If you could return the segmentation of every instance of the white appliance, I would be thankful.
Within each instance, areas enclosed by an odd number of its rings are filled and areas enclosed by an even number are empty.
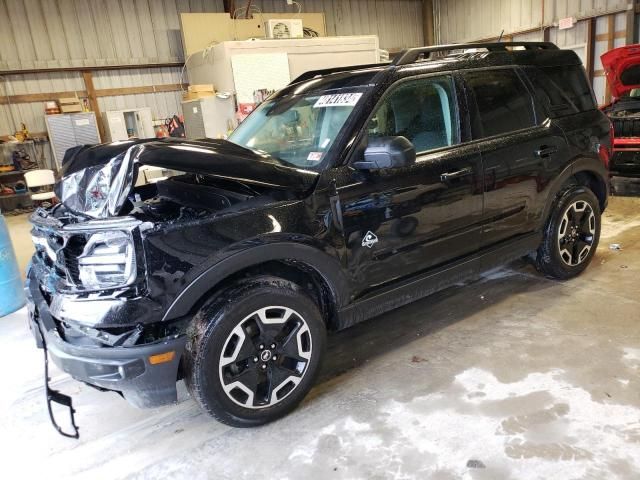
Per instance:
[[[207,138],[217,139],[226,137],[230,130],[233,130],[235,126],[235,107],[233,97],[222,98],[215,95],[210,97],[182,102],[182,107],[186,137],[190,139]]]
[[[265,30],[269,38],[278,39],[282,39],[303,38],[304,35],[303,30],[303,24],[301,19],[270,19],[265,24]]]
[[[155,132],[153,126],[153,122],[150,108],[144,107],[135,109],[115,110],[107,111],[103,113],[103,118],[105,129],[106,142],[126,140],[132,137],[139,138],[151,138],[155,137]]]
[[[374,35],[365,36],[318,37],[297,39],[229,41],[219,43],[208,49],[192,55],[187,64],[188,79],[191,84],[213,84],[217,92],[237,93],[232,66],[232,56],[249,54],[253,55],[285,53],[288,59],[289,75],[291,80],[308,71],[345,66],[379,63],[379,44],[378,37]],[[255,74],[259,74],[260,67],[256,67]]]
[[[46,115],[45,118],[49,140],[54,157],[56,168],[60,169],[64,155],[67,149],[80,145],[95,144],[101,143],[100,137],[94,112],[87,112],[85,113],[77,113]]]

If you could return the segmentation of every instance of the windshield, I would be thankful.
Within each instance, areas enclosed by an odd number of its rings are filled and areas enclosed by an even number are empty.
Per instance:
[[[300,168],[318,168],[362,95],[361,92],[303,95],[293,95],[263,102],[231,135],[229,140],[241,146],[265,152],[280,160]]]

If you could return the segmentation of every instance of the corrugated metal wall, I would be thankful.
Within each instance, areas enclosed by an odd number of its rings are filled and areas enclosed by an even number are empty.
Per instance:
[[[15,75],[0,77],[0,96],[47,92],[70,91],[84,91],[85,87],[81,75],[75,72]],[[97,71],[93,73],[94,85],[96,89],[159,85],[180,83],[181,68],[165,68],[147,69],[141,68],[129,70],[113,70]],[[180,112],[181,93],[176,91],[145,94],[101,97],[98,100],[101,111],[132,108],[146,106],[151,108],[154,118],[164,118]],[[11,105],[0,105],[0,135],[6,135],[14,132],[20,122],[24,122],[32,132],[42,132],[46,130],[44,119],[44,105],[41,101],[31,103],[19,103]]]
[[[628,0],[543,0],[528,0],[434,0],[435,8],[439,25],[440,43],[446,43],[476,40],[497,37],[503,29],[506,34],[531,29],[554,23],[559,19],[572,16],[578,19],[592,16],[603,15],[610,12],[622,11],[627,8]],[[544,22],[540,21],[544,10]]]
[[[183,59],[179,14],[183,12],[223,12],[221,0],[0,0],[0,70],[177,62]],[[7,76],[1,84],[0,94],[17,95],[31,93],[84,90],[84,83],[79,72]],[[94,72],[94,84],[96,89],[180,83],[180,68],[111,70]],[[98,98],[101,111],[149,105],[157,119],[179,112],[180,92],[161,93]],[[32,131],[44,131],[43,103],[39,102],[11,105],[11,116],[7,106],[0,106],[0,135],[14,132],[18,122],[24,121]]]
[[[435,0],[436,17],[440,24],[440,43],[451,43],[495,37],[504,29],[504,35],[512,37],[514,41],[543,41],[542,23],[542,0],[487,0],[480,2],[473,0]],[[586,65],[587,35],[587,21],[582,19],[595,16],[595,36],[608,33],[608,17],[612,14],[614,31],[619,32],[626,30],[626,11],[629,0],[544,0],[544,25],[548,30],[548,39],[562,48],[574,49]],[[597,40],[594,44],[593,72],[598,72],[592,80],[593,87],[598,103],[602,104],[606,102],[606,80],[602,73],[601,55],[609,49],[608,40]],[[560,30],[555,26],[560,18],[573,17],[578,21],[571,29]],[[613,48],[625,45],[625,38],[613,38]],[[512,33],[535,29],[525,33]],[[478,10],[476,5],[482,5],[482,9]]]
[[[179,14],[185,12],[223,12],[222,0],[0,0],[0,70],[172,62],[183,60]],[[381,48],[394,50],[423,44],[422,0],[300,0],[304,12],[325,12],[328,35],[378,34]],[[14,95],[43,92],[85,90],[79,73],[49,73],[33,75],[8,76],[0,80],[0,95]],[[96,89],[175,83],[180,81],[180,68],[167,68],[159,70],[144,69],[103,71],[93,74]],[[149,106],[157,119],[179,112],[179,92],[99,98],[102,110]],[[13,132],[17,122],[24,121],[32,131],[44,131],[43,103],[12,105],[13,122],[6,105],[0,105],[0,136]],[[289,7],[284,0],[257,0],[252,3],[266,12],[296,11],[295,7]],[[239,5],[244,5],[244,1],[235,1]]]
[[[422,0],[302,0],[303,12],[324,12],[326,21],[328,35],[347,35],[378,34],[381,48],[392,50],[398,50],[403,48],[423,45]],[[289,7],[284,0],[257,0],[252,3],[259,5],[265,12],[278,12],[297,11],[294,7]],[[245,3],[236,0],[237,5]]]
[[[0,36],[3,40],[0,44],[0,69],[8,69],[80,66],[87,65],[128,64],[177,61],[182,55],[180,35],[179,12],[200,11],[218,11],[219,1],[194,2],[175,0],[132,0],[0,0]]]

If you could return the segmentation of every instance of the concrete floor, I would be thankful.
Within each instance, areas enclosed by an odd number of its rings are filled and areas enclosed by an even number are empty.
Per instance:
[[[53,385],[74,396],[82,438],[78,441],[62,438],[54,432],[47,418],[42,385],[42,351],[36,350],[25,323],[25,310],[0,319],[0,363],[3,373],[0,401],[0,476],[30,478],[37,473],[52,478],[157,478],[214,479],[235,478],[500,479],[632,479],[640,476],[640,301],[638,282],[640,270],[640,197],[640,183],[622,182],[617,193],[634,195],[613,197],[605,217],[600,248],[591,266],[581,277],[562,283],[542,278],[531,267],[518,262],[473,281],[332,336],[321,381],[295,413],[273,424],[253,430],[231,429],[206,417],[181,386],[178,405],[147,411],[136,410],[114,394],[97,392],[54,370]],[[622,244],[621,251],[609,250],[610,243]]]

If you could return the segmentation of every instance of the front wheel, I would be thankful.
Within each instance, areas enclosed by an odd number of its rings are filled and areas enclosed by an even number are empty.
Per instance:
[[[189,344],[186,366],[186,381],[191,393],[206,411],[223,423],[240,427],[256,426],[275,420],[292,410],[304,397],[312,387],[324,351],[326,334],[323,319],[315,303],[293,283],[279,278],[263,277],[245,283],[224,293],[219,299],[204,307],[194,320],[194,326]]]
[[[595,253],[599,241],[601,225],[601,213],[598,199],[589,188],[581,186],[572,186],[560,194],[544,232],[544,238],[537,252],[535,264],[538,270],[550,277],[563,280],[571,278],[581,273],[591,261]]]

